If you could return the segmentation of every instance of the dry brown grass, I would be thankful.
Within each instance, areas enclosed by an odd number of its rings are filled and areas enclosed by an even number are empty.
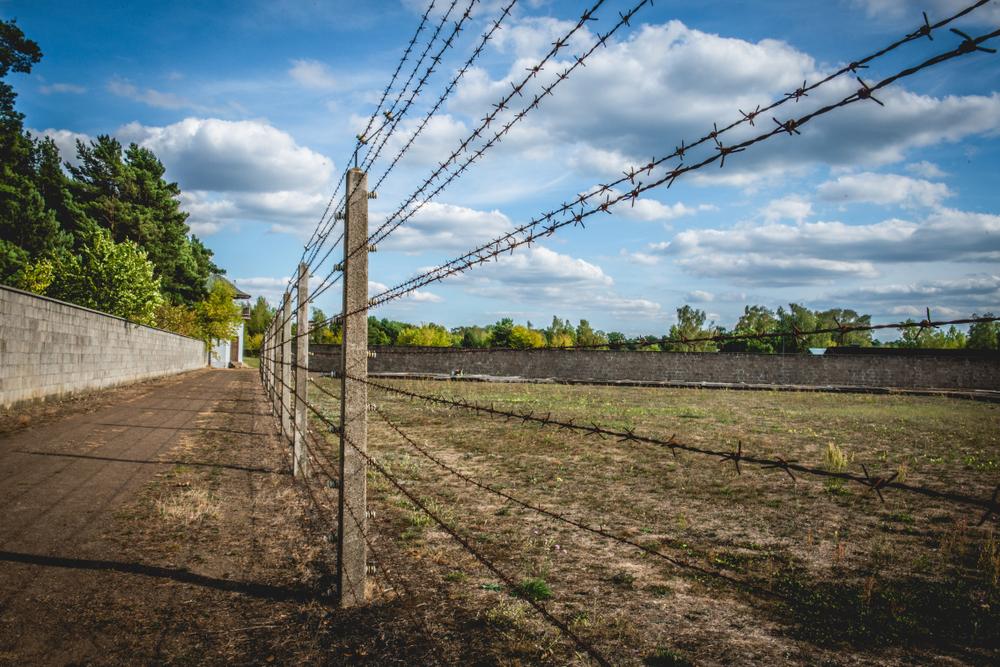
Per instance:
[[[795,484],[779,471],[747,469],[739,476],[729,464],[641,444],[599,439],[410,401],[372,390],[372,398],[397,425],[449,465],[522,499],[638,542],[710,573],[675,566],[657,557],[549,519],[460,481],[408,446],[375,415],[370,418],[370,449],[382,464],[517,581],[538,577],[553,590],[547,606],[618,664],[671,664],[671,657],[700,664],[755,663],[821,663],[989,662],[999,657],[1000,599],[996,585],[996,540],[988,530],[975,527],[980,515],[954,505],[890,490],[884,505],[862,487],[800,477]],[[989,497],[1000,471],[1000,406],[938,398],[676,389],[390,381],[415,392],[465,398],[503,408],[601,424],[723,449],[742,441],[744,452],[857,472],[863,462],[876,475],[901,471],[909,482]],[[370,472],[371,502],[379,514],[372,527],[429,599],[446,598],[473,610],[505,637],[501,650],[555,665],[574,661],[572,645],[553,642],[551,629],[530,610],[522,617],[516,597],[382,479]],[[312,399],[332,407],[336,402],[317,392]]]

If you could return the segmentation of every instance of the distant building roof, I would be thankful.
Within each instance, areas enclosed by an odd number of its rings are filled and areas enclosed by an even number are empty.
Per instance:
[[[215,283],[220,281],[232,288],[235,293],[234,299],[240,300],[245,299],[250,299],[251,295],[244,292],[238,288],[230,281],[220,274],[214,274],[208,277],[206,284],[207,288],[211,290]]]

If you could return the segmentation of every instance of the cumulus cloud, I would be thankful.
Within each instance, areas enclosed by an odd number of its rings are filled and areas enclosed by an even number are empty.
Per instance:
[[[299,59],[292,61],[292,66],[288,72],[291,78],[304,87],[322,91],[329,91],[337,88],[338,82],[330,70],[325,64],[315,60]]]
[[[692,303],[707,303],[715,300],[715,295],[714,293],[702,290],[693,290],[685,295],[685,301]]]
[[[661,313],[661,305],[648,299],[623,296],[615,292],[613,279],[596,264],[540,246],[536,246],[510,255],[501,255],[496,262],[485,263],[475,272],[459,275],[455,281],[473,295],[536,306],[544,306],[550,313],[553,309],[592,310],[622,318],[653,319]]]
[[[920,222],[895,219],[864,225],[850,225],[840,222],[816,222],[793,225],[783,224],[768,224],[721,229],[686,230],[677,234],[672,241],[653,244],[650,248],[656,252],[675,255],[752,253],[889,262],[932,261],[953,261],[972,258],[981,259],[1000,255],[1000,216],[945,209],[938,209]]]
[[[953,303],[957,302],[994,308],[1000,304],[1000,274],[982,274],[953,279],[923,281],[908,283],[867,286],[837,294],[835,298],[868,303],[897,303],[909,301],[927,304],[932,301]]]
[[[824,259],[813,257],[781,257],[756,253],[737,255],[697,255],[680,259],[676,263],[694,275],[705,277],[736,279],[748,284],[767,286],[778,286],[826,283],[847,278],[875,278],[878,273],[873,263],[868,261],[849,261]]]
[[[941,169],[938,165],[926,160],[916,162],[906,165],[906,170],[917,176],[928,179],[940,179],[946,177],[947,173]]]
[[[618,172],[628,166],[631,156],[668,153],[684,138],[690,141],[712,130],[712,120],[722,125],[740,117],[737,109],[754,109],[827,74],[827,67],[818,65],[811,56],[779,40],[746,41],[693,30],[676,20],[660,25],[644,26],[595,54],[507,136],[505,143],[517,141],[518,133],[526,133],[549,146],[552,154],[564,153],[576,170],[593,169],[596,177],[612,173],[612,162],[622,157]],[[980,134],[995,134],[1000,128],[1000,94],[938,97],[916,94],[898,85],[880,92],[885,108],[874,104],[853,104],[802,126],[802,136],[773,138],[727,160],[725,169],[698,171],[692,182],[745,186],[817,164],[837,166],[879,166],[903,160],[909,150]],[[450,109],[475,117],[509,91],[543,43],[548,45],[557,31],[549,21],[522,22],[505,34],[503,48],[513,51],[515,59],[506,75],[494,79],[483,69],[471,70],[461,84]],[[858,82],[843,76],[810,93],[793,111],[800,113],[855,93]],[[533,83],[538,89],[552,82],[567,62],[551,64]],[[726,135],[729,144],[764,130],[745,125]],[[690,161],[714,152],[714,146],[707,144],[691,152]],[[578,33],[583,41],[597,39],[585,29]],[[535,88],[525,92],[525,100],[530,100]],[[795,141],[795,150],[788,150],[788,141]]]
[[[511,230],[513,226],[509,218],[498,210],[484,211],[443,203],[429,202],[387,238],[383,245],[384,249],[408,252],[416,252],[429,249],[450,249],[461,250],[497,237]],[[385,214],[371,216],[376,224],[385,218]]]
[[[859,203],[872,203],[882,205],[898,205],[909,208],[918,207],[933,207],[939,205],[942,200],[953,195],[947,185],[899,175],[864,172],[864,173],[845,175],[818,185],[819,198],[829,201],[846,204]]]
[[[251,294],[252,298],[263,296],[271,306],[276,306],[280,305],[285,289],[290,279],[287,277],[255,277],[233,278],[231,280],[238,288],[247,293]]]
[[[168,178],[176,180],[182,188],[182,204],[192,214],[189,223],[196,233],[210,234],[235,221],[254,221],[270,223],[273,230],[307,234],[317,222],[327,200],[334,174],[332,162],[325,156],[299,144],[288,134],[262,121],[229,121],[212,118],[187,118],[177,123],[161,127],[131,123],[120,128],[115,134],[120,140],[137,143],[152,150],[165,165]]]
[[[52,139],[56,145],[63,160],[75,165],[78,165],[76,142],[79,141],[86,143],[91,142],[93,138],[89,135],[62,129],[48,128],[40,131],[36,130],[30,130],[33,135],[40,136],[44,136]]]
[[[223,191],[264,192],[308,189],[329,183],[334,166],[328,158],[296,143],[290,135],[262,121],[230,121],[213,118],[191,118],[163,127],[147,126],[136,123],[125,125],[116,132],[116,136],[149,148],[167,165],[172,177],[185,189]]]
[[[764,220],[768,222],[777,222],[783,220],[792,220],[798,222],[802,221],[811,215],[812,211],[812,205],[809,201],[797,196],[788,196],[782,198],[771,200],[760,212]]]

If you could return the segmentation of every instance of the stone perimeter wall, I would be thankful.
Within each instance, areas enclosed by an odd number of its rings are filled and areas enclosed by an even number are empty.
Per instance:
[[[962,357],[850,355],[818,355],[800,354],[766,355],[722,353],[668,353],[604,350],[562,350],[426,351],[375,347],[376,357],[369,360],[369,373],[449,373],[458,368],[466,375],[518,376],[525,378],[604,382],[622,381],[816,386],[960,389],[1000,390],[1000,355]],[[309,369],[322,372],[340,371],[340,348],[336,346],[314,345]]]
[[[207,360],[204,344],[200,341],[142,325],[96,311],[0,285],[0,407],[6,408],[22,402],[118,385],[205,367]]]

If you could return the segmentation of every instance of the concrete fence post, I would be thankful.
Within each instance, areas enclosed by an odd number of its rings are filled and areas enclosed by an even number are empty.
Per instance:
[[[356,167],[347,172],[346,191],[349,195],[345,214],[343,302],[345,316],[343,321],[340,466],[340,485],[338,551],[339,605],[344,608],[365,604],[367,560],[365,535],[366,527],[366,460],[362,454],[367,452],[367,415],[368,411],[367,372],[368,244],[368,204],[367,175]]]
[[[291,390],[292,382],[291,326],[292,306],[290,293],[285,292],[280,317],[280,326],[277,336],[280,347],[280,353],[282,361],[276,381],[279,386],[280,397],[278,413],[283,433],[288,442],[293,442],[292,419],[292,394]]]
[[[295,423],[293,445],[293,473],[295,477],[309,477],[309,467],[307,442],[305,437],[308,429],[308,409],[306,403],[308,388],[309,348],[309,269],[305,263],[300,263],[299,270],[297,292],[297,329],[295,337]]]

